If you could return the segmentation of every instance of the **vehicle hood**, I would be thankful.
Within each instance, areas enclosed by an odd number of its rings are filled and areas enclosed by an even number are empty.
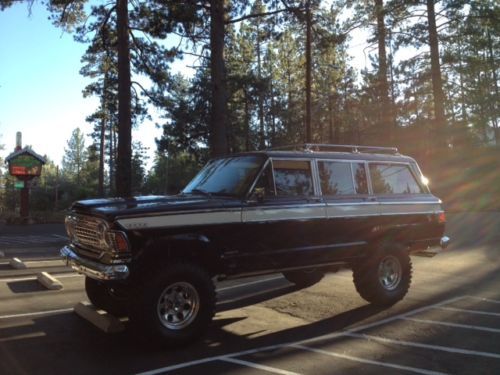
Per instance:
[[[231,208],[241,206],[241,200],[235,198],[219,197],[212,197],[197,195],[177,195],[173,196],[140,196],[129,198],[115,198],[84,200],[78,201],[72,205],[71,210],[76,213],[104,217],[109,221],[113,221],[117,218],[128,217],[135,217],[147,214],[154,214],[171,213],[202,210]]]

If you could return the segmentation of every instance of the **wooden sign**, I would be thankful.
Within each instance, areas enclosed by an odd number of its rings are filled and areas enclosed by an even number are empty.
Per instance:
[[[28,153],[24,153],[16,156],[9,160],[9,173],[13,176],[19,177],[24,176],[40,176],[42,169],[43,164],[39,159]]]

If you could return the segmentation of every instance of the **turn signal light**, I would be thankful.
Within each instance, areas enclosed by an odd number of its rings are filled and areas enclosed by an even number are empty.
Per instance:
[[[442,213],[439,213],[438,218],[438,223],[442,224],[446,223],[446,216],[444,212],[440,212]]]

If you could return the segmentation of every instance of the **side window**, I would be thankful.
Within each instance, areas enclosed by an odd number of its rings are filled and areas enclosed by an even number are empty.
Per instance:
[[[351,163],[345,162],[340,162],[320,161],[318,164],[321,187],[323,195],[347,195],[356,193],[354,185],[352,172],[351,169]]]
[[[417,194],[422,193],[422,189],[413,176],[407,165],[386,164],[378,163],[370,164],[370,172],[373,188],[375,194]]]
[[[278,196],[309,196],[314,195],[314,192],[310,162],[306,161],[288,160],[273,160],[273,164],[276,192]]]

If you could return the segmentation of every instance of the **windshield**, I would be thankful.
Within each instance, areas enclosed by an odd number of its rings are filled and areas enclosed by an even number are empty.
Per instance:
[[[255,178],[263,163],[265,158],[262,156],[238,156],[221,159],[216,159],[209,162],[195,177],[186,187],[182,192],[186,194],[197,194],[224,195],[240,197],[246,192]]]

